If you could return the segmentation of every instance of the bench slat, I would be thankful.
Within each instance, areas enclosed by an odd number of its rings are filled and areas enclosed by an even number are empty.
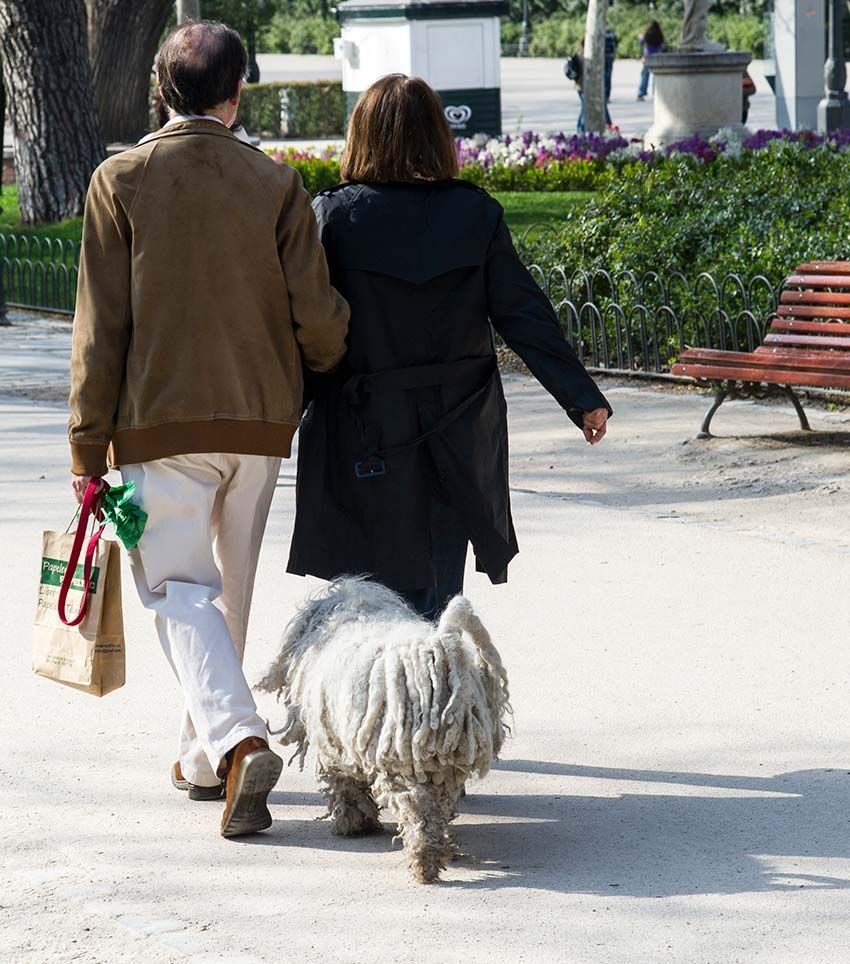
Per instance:
[[[850,322],[826,320],[822,321],[813,321],[809,319],[780,318],[774,317],[771,323],[772,330],[790,331],[801,333],[816,333],[833,334],[837,336],[850,335]]]
[[[810,348],[850,350],[850,338],[844,337],[830,337],[826,335],[820,336],[814,335],[778,334],[768,333],[764,340],[765,344],[782,344],[786,346],[804,346]]]
[[[840,305],[850,305],[850,292],[826,292],[799,290],[786,290],[781,291],[780,304]]]
[[[687,363],[676,363],[671,370],[673,374],[712,380],[735,380],[748,382],[833,388],[850,388],[850,375],[840,375],[833,373],[803,372],[790,370],[769,370],[764,368],[693,364]]]
[[[780,305],[777,309],[777,315],[784,317],[815,318],[850,318],[850,307],[831,306],[827,307],[823,307],[803,305],[797,305],[792,306]]]
[[[794,270],[799,274],[840,274],[845,273],[850,274],[850,261],[815,261],[801,264]]]
[[[850,356],[839,352],[820,352],[792,351],[762,347],[752,353],[721,351],[710,349],[690,349],[679,356],[678,363],[712,364],[737,367],[746,366],[755,366],[774,369],[829,372],[834,371],[850,375]]]
[[[802,349],[789,349],[781,347],[761,346],[753,353],[760,363],[766,359],[774,361],[779,367],[790,368],[800,367],[805,370],[834,370],[842,372],[850,372],[850,355],[844,352],[828,351],[810,351]]]
[[[806,274],[797,274],[789,276],[786,280],[786,284],[801,287],[821,288],[823,287],[850,288],[850,275],[828,275]]]

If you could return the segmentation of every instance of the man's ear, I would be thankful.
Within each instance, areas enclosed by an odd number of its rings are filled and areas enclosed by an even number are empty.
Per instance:
[[[228,102],[235,107],[238,106],[245,83],[244,78],[240,78],[238,85],[237,92],[234,98],[233,98]]]

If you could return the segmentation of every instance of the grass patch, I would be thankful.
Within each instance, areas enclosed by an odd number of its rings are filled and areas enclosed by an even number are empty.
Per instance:
[[[17,190],[15,185],[3,185],[0,196],[0,233],[42,238],[75,241],[80,241],[82,232],[82,218],[75,218],[52,224],[30,227],[20,225],[20,213],[18,203]]]
[[[522,238],[528,231],[538,225],[556,225],[565,218],[569,211],[585,203],[594,196],[594,192],[498,192],[493,195],[502,205],[505,211],[505,219],[514,236]],[[532,237],[538,232],[531,231]]]
[[[529,229],[541,224],[556,224],[566,216],[567,212],[593,197],[593,192],[500,192],[493,195],[505,208],[505,219],[515,237],[522,237]],[[69,219],[55,224],[27,227],[21,225],[16,186],[4,185],[0,194],[0,233],[64,240],[80,241],[82,230],[82,218]]]

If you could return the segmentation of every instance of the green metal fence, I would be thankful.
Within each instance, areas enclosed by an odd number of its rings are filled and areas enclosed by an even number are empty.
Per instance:
[[[80,246],[78,242],[59,239],[45,239],[27,236],[0,234],[0,270],[6,302],[9,306],[72,314],[75,303]]]

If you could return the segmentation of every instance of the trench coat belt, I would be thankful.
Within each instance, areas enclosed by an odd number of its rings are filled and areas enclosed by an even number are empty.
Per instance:
[[[496,359],[493,354],[448,362],[386,370],[371,373],[351,375],[343,386],[343,395],[350,404],[357,404],[363,401],[366,395],[386,392],[405,391],[464,382],[477,383],[479,379],[495,371]]]
[[[376,373],[352,375],[343,386],[343,397],[355,407],[363,402],[366,395],[387,392],[412,390],[462,382],[469,382],[476,387],[468,396],[444,414],[426,431],[406,442],[383,448],[379,447],[378,440],[380,433],[378,427],[373,425],[362,425],[367,458],[356,464],[355,470],[358,477],[369,477],[386,473],[384,459],[416,447],[428,439],[442,432],[470,408],[488,389],[497,370],[495,354],[449,362],[381,371]],[[380,466],[361,469],[369,460],[381,462]]]

